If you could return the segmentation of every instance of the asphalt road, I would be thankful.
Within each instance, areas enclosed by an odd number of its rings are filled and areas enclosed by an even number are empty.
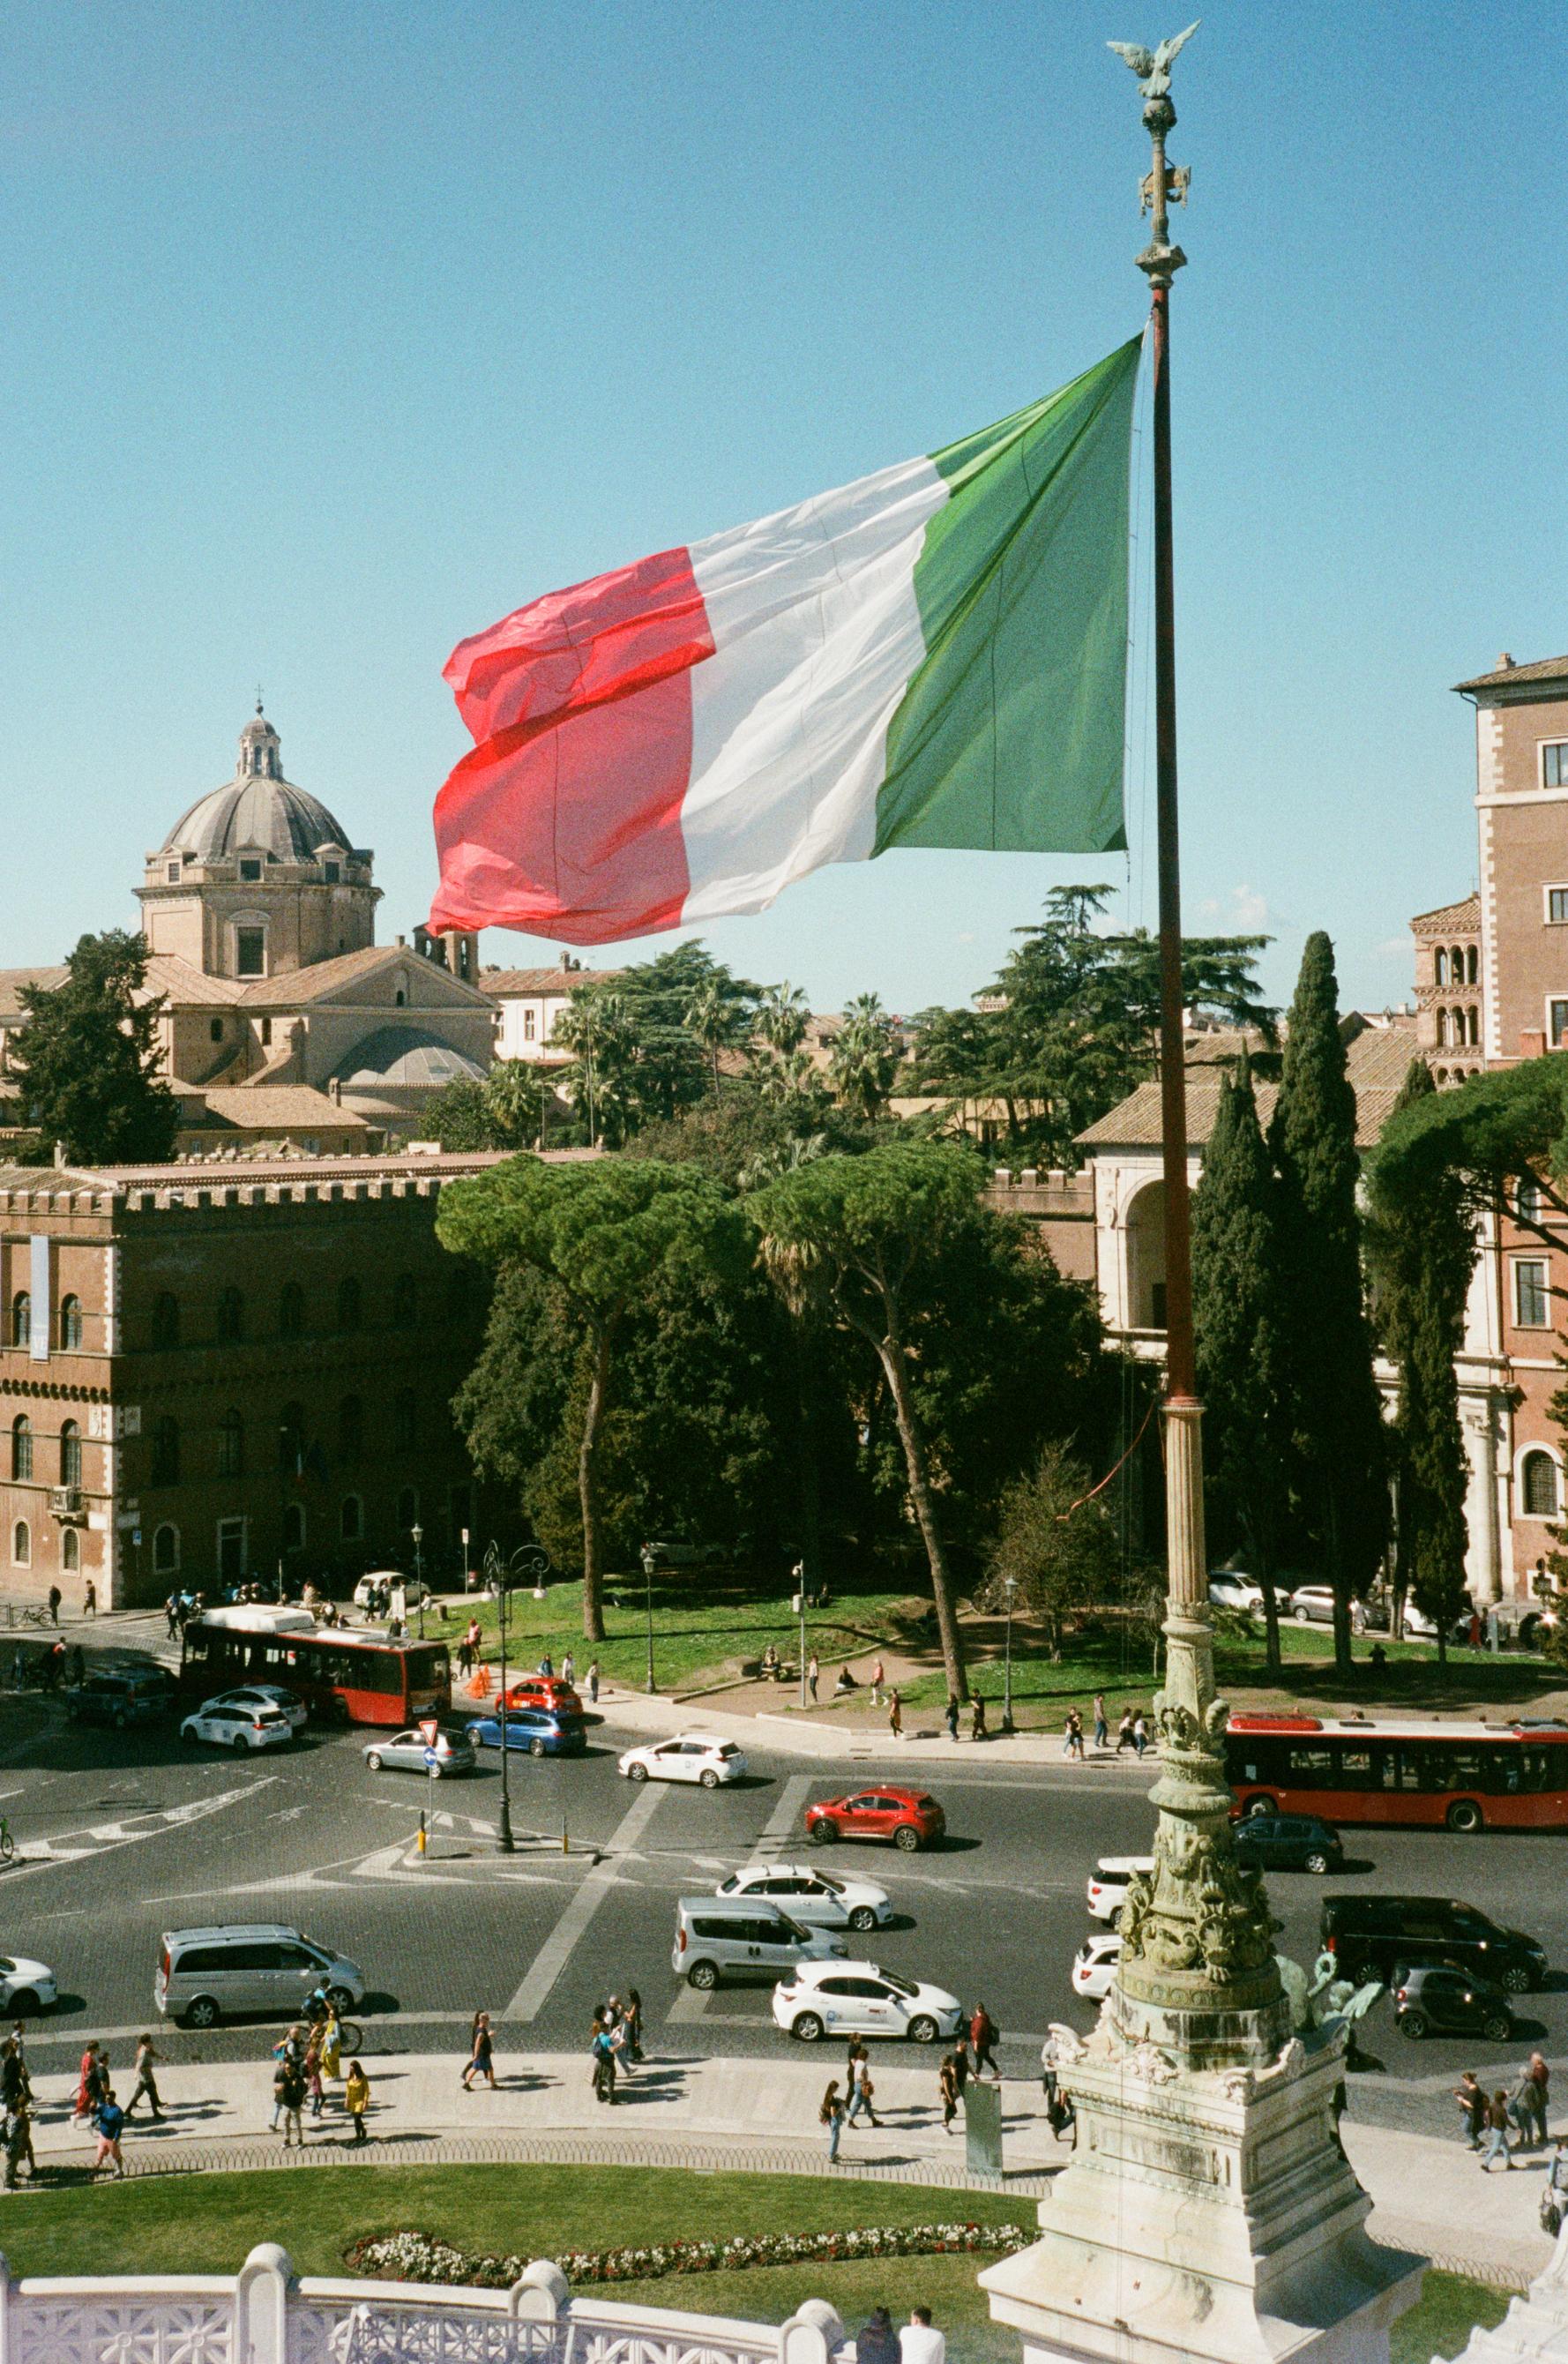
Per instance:
[[[643,1993],[651,2051],[777,2057],[788,2041],[773,2027],[766,1986],[694,1994],[672,1972],[673,1904],[758,1855],[796,1856],[804,1804],[844,1786],[794,1759],[757,1752],[746,1784],[713,1792],[665,1784],[637,1790],[616,1776],[616,1750],[630,1737],[601,1726],[586,1760],[512,1760],[514,1828],[550,1842],[506,1859],[494,1850],[501,1780],[493,1757],[475,1777],[439,1784],[433,1851],[422,1865],[409,1857],[426,1785],[417,1776],[366,1769],[363,1732],[315,1735],[256,1757],[190,1750],[170,1733],[84,1734],[31,1697],[0,1697],[0,1801],[22,1855],[0,1878],[0,1944],[56,1968],[61,2003],[29,2040],[41,2066],[63,2066],[88,2034],[106,2035],[118,2062],[137,2027],[156,2024],[151,1989],[161,1933],[195,1923],[275,1920],[295,1924],[361,1963],[373,1990],[364,2014],[371,2050],[462,2050],[470,2013],[482,2003],[500,2020],[502,2053],[577,2047],[595,2001],[634,1983]],[[865,1845],[822,1850],[822,1861],[878,1880],[899,1908],[896,1925],[852,1946],[988,2007],[1006,2031],[1004,2067],[1027,2074],[1050,2021],[1089,2026],[1095,2009],[1072,1998],[1067,1970],[1090,1923],[1083,1886],[1095,1857],[1147,1846],[1149,1773],[1129,1766],[1002,1769],[961,1746],[929,1783],[947,1810],[946,1844],[914,1857]],[[1406,2043],[1381,2004],[1363,2033],[1384,2068],[1351,2080],[1355,2113],[1429,2131],[1448,2129],[1447,2095],[1461,2066],[1509,2068],[1530,2042],[1568,2066],[1568,1843],[1563,1838],[1348,1833],[1347,1886],[1462,1896],[1539,1937],[1561,1968],[1548,1991],[1518,2000],[1520,2039],[1505,2064],[1471,2039]],[[1288,1873],[1270,1879],[1284,1951],[1311,1962],[1323,1881]],[[234,2057],[264,2054],[272,2034],[256,2023],[199,2035],[170,2027],[159,2038],[174,2058]],[[898,1762],[856,1763],[853,1785]]]

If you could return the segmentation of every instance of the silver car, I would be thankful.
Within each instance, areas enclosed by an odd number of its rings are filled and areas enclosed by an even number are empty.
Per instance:
[[[363,1752],[367,1767],[372,1772],[386,1767],[432,1775],[437,1779],[473,1771],[477,1763],[476,1753],[465,1731],[439,1728],[432,1746],[438,1761],[432,1767],[427,1762],[427,1745],[423,1734],[417,1727],[365,1744]]]

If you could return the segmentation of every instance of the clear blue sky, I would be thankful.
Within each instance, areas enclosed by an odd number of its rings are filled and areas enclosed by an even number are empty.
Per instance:
[[[142,855],[197,793],[226,777],[259,680],[293,776],[376,850],[384,936],[423,916],[433,879],[429,802],[465,742],[439,672],[453,641],[539,591],[752,516],[958,436],[1067,378],[1140,325],[1136,187],[1147,156],[1133,79],[1102,43],[1176,30],[1181,0],[762,0],[367,6],[88,1],[11,13],[1,74],[0,302],[5,320],[0,768],[6,879],[0,965],[57,958],[81,931],[130,919]],[[1377,1005],[1408,991],[1407,915],[1470,889],[1474,876],[1471,715],[1449,686],[1509,648],[1522,662],[1563,648],[1561,72],[1539,8],[1408,0],[1263,10],[1218,0],[1177,67],[1175,157],[1194,168],[1175,343],[1180,697],[1188,922],[1260,925],[1277,934],[1268,981],[1284,997],[1307,929],[1335,936],[1346,998]],[[743,974],[803,982],[819,1008],[871,987],[905,1010],[979,988],[1053,882],[1114,877],[1132,918],[1153,916],[1140,729],[1127,863],[912,853],[821,875],[707,940]],[[486,958],[538,959],[537,940],[490,934]]]

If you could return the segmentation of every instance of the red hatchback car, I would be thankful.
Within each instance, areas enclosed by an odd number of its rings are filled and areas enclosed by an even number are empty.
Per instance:
[[[888,1840],[904,1851],[914,1851],[941,1837],[945,1832],[945,1814],[935,1800],[927,1793],[892,1785],[880,1785],[852,1795],[821,1801],[808,1807],[804,1819],[807,1834],[816,1842],[825,1844],[839,1839]]]
[[[508,1710],[537,1709],[576,1714],[582,1713],[582,1702],[574,1688],[559,1678],[534,1675],[522,1678],[509,1684],[506,1694]]]

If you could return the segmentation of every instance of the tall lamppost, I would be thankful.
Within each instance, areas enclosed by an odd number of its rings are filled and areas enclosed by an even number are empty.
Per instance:
[[[794,1576],[796,1586],[795,1603],[799,1618],[799,1706],[804,1711],[807,1703],[806,1682],[806,1603],[805,1562],[803,1558],[795,1565]]]
[[[417,1522],[410,1530],[414,1548],[416,1592],[419,1638],[424,1639],[424,1589],[422,1580],[421,1544],[423,1529]]]
[[[1002,1580],[1006,1604],[1005,1684],[1003,1717],[1003,1730],[1010,1734],[1014,1728],[1012,1700],[1012,1629],[1015,1597],[1018,1588],[1018,1578],[1008,1576]]]
[[[506,1626],[509,1599],[506,1567],[494,1540],[486,1548],[484,1562],[484,1573],[496,1600],[500,1665],[499,1727],[502,1790],[497,1831],[497,1851],[509,1854],[516,1851],[509,1808],[509,1760],[507,1713]]]
[[[655,1563],[651,1546],[645,1543],[640,1554],[645,1578],[647,1628],[647,1659],[646,1689],[651,1696],[655,1692],[654,1651],[651,1597],[652,1574]]]

